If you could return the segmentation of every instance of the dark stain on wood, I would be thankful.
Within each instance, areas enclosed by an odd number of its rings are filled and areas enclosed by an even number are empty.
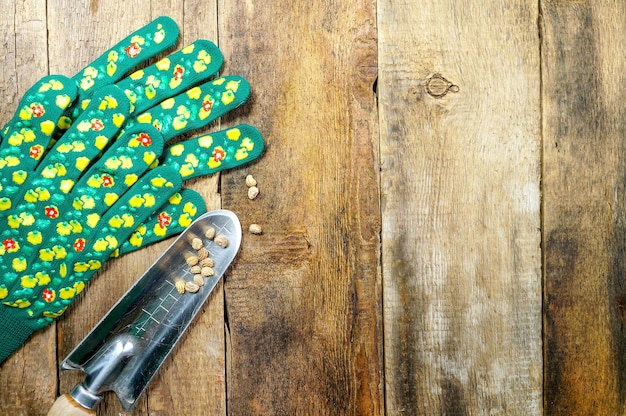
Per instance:
[[[564,311],[571,299],[565,292],[569,286],[567,279],[573,275],[578,259],[578,240],[572,237],[572,230],[556,229],[548,236],[544,245],[544,249],[547,254],[545,267],[546,273],[546,283],[544,305],[544,322],[545,342],[544,346],[545,368],[545,386],[544,399],[547,409],[557,409],[567,412],[559,402],[563,397],[562,387],[567,378],[565,371],[565,361],[567,357],[567,352],[562,344],[563,333],[560,325]]]
[[[443,400],[441,416],[467,416],[471,413],[468,410],[466,401],[464,397],[464,388],[462,383],[456,377],[448,377],[441,382],[441,387]]]

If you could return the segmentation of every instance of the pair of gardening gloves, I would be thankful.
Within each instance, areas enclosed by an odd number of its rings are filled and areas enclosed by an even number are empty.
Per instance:
[[[161,17],[127,37],[72,78],[56,75],[44,77],[24,95],[14,116],[1,131],[0,154],[0,365],[36,331],[47,326],[62,314],[107,260],[179,233],[206,210],[202,197],[192,190],[181,189],[183,181],[240,166],[257,158],[265,147],[260,132],[246,124],[172,143],[180,135],[205,126],[245,102],[250,94],[249,84],[239,76],[215,76],[224,61],[219,49],[209,41],[199,40],[143,69],[138,69],[143,62],[175,45],[178,37],[178,26],[168,17]]]

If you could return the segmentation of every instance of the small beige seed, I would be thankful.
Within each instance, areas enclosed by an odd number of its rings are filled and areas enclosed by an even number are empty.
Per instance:
[[[215,237],[216,233],[216,230],[212,227],[208,227],[205,233],[206,239],[207,237],[210,241],[211,240]]]
[[[259,235],[262,234],[262,229],[260,225],[256,224],[251,224],[249,227],[249,232],[253,234]]]
[[[248,189],[248,198],[252,200],[256,198],[257,197],[259,193],[259,189],[255,186],[253,186]]]
[[[189,255],[191,256],[187,256],[185,260],[189,266],[194,266],[198,264],[199,260],[197,256]]]
[[[229,243],[228,238],[224,235],[219,235],[215,237],[214,242],[219,246],[223,248],[225,248],[227,247]]]
[[[185,283],[185,290],[191,293],[195,293],[199,291],[200,286],[195,283],[195,282],[188,281],[186,282]]]
[[[186,289],[186,285],[184,281],[182,280],[177,280],[175,283],[175,287],[179,294],[184,294]]]
[[[208,258],[209,254],[208,250],[204,247],[201,247],[198,251],[198,257],[200,261],[204,260],[204,259]]]
[[[211,267],[203,267],[201,271],[201,275],[207,277],[212,276],[216,273],[214,271]]]
[[[200,265],[196,265],[192,267],[191,266],[190,272],[194,274],[197,274],[201,272],[201,267]]]
[[[199,286],[203,286],[205,283],[204,277],[200,274],[195,274],[193,278],[194,282]]]
[[[247,175],[245,179],[245,182],[248,187],[256,186],[257,184],[257,182],[255,178],[251,175]]]
[[[193,248],[193,249],[198,250],[202,248],[203,246],[202,240],[201,239],[196,237],[192,239],[191,244]]]
[[[203,267],[213,267],[215,264],[214,260],[211,258],[206,258],[202,260],[200,264]]]

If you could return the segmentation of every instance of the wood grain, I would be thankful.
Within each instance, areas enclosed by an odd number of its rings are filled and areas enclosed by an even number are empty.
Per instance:
[[[129,32],[163,14],[175,18],[182,32],[178,48],[199,37],[216,41],[227,59],[222,73],[243,75],[252,84],[251,102],[207,131],[244,122],[258,126],[266,139],[266,152],[259,161],[243,168],[187,184],[204,195],[209,208],[233,209],[246,229],[252,222],[262,225],[263,235],[244,233],[241,251],[229,273],[132,412],[124,413],[114,395],[106,394],[99,415],[422,415],[626,415],[626,173],[623,90],[626,67],[626,6],[620,3],[558,0],[469,1],[348,0],[344,2],[179,0],[75,1],[0,0],[0,94],[6,104],[0,108],[0,126],[9,119],[24,91],[44,74],[73,74]],[[0,368],[0,414],[45,415],[58,395],[69,391],[82,377],[76,372],[57,372],[58,364],[167,246],[168,241],[114,261],[99,273],[79,300],[56,325],[39,332]],[[255,175],[261,192],[256,200],[247,199],[246,174]]]
[[[545,412],[550,415],[592,415],[624,414],[626,398],[626,355],[624,310],[626,295],[624,275],[626,269],[624,236],[626,229],[624,218],[626,211],[624,122],[626,111],[620,86],[624,83],[626,67],[624,59],[626,8],[623,3],[610,3],[542,1],[542,57],[544,161],[543,178],[544,192],[545,322]]]
[[[383,413],[381,324],[380,315],[378,172],[376,113],[373,85],[376,75],[376,34],[374,2],[350,1],[329,5],[305,1],[282,2],[253,0],[245,2],[219,2],[220,43],[227,56],[233,57],[226,70],[243,74],[253,85],[253,99],[245,117],[259,127],[268,142],[264,158],[248,168],[224,174],[221,188],[224,207],[240,214],[245,229],[253,221],[263,226],[263,236],[245,235],[241,253],[225,283],[227,323],[229,328],[228,411],[235,415],[377,415]],[[246,198],[245,174],[252,173],[259,183],[260,194],[253,202]]]
[[[227,414],[226,393],[226,364],[223,292],[221,284],[216,287],[177,348],[174,356],[167,361],[148,391],[148,408],[151,416],[176,414],[185,415],[201,414],[210,416]],[[197,39],[208,39],[218,44],[217,17],[217,5],[215,1],[173,1],[169,3],[155,2],[152,8],[153,17],[161,15],[169,15],[178,22],[181,32],[181,48]],[[205,198],[208,210],[221,208],[221,197],[219,193],[219,174],[209,177],[190,181],[184,185],[199,192]],[[216,130],[220,123],[210,126],[195,134]],[[162,247],[153,247],[153,253],[157,255]]]
[[[139,401],[131,414],[142,415],[198,414],[223,415],[226,411],[223,296],[219,286],[203,310],[155,378],[146,393]],[[217,39],[215,3],[182,1],[156,2],[148,7],[145,1],[123,2],[92,2],[79,4],[69,21],[70,26],[86,31],[77,51],[68,61],[65,46],[77,38],[76,32],[66,30],[68,4],[59,1],[49,5],[51,46],[50,51],[51,66],[58,66],[60,71],[74,73],[129,33],[160,15],[168,15],[178,22],[181,33],[178,48],[198,38]],[[113,304],[172,242],[166,241],[113,261],[93,279],[85,296],[74,304],[72,309],[60,324],[59,360],[63,358],[101,318]],[[201,193],[205,198],[209,209],[220,208],[220,199],[217,192],[218,178],[199,179],[188,185]],[[107,394],[98,409],[100,415],[117,415],[123,411],[114,394]],[[60,376],[60,392],[67,392],[82,378],[81,373],[63,372]]]
[[[386,409],[388,415],[413,414],[469,414],[528,415],[542,413],[541,265],[540,248],[540,147],[539,40],[536,28],[538,13],[536,1],[486,2],[422,1],[417,8],[414,2],[378,1],[379,43],[379,103],[381,138],[382,257],[384,298]]]
[[[34,0],[17,2],[7,1],[0,2],[2,13],[0,20],[0,64],[3,69],[0,76],[0,94],[6,102],[0,109],[0,125],[4,125],[13,114],[23,93],[42,76],[48,74],[48,63],[46,57],[46,34],[47,24],[45,4]],[[52,326],[36,334],[29,340],[27,348],[21,348],[0,367],[0,408],[5,415],[28,415],[45,414],[56,398],[56,328]]]

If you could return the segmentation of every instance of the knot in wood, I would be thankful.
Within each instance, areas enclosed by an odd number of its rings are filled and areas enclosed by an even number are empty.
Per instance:
[[[426,89],[429,95],[435,98],[441,98],[445,96],[448,92],[455,92],[455,93],[459,91],[459,87],[455,85],[449,81],[440,74],[436,73],[427,79],[426,85]]]

